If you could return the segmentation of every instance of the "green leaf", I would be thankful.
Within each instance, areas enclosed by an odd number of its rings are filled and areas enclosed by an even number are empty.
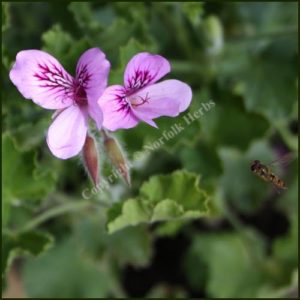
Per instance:
[[[148,202],[152,204],[157,203],[159,204],[162,199],[168,199],[175,201],[178,205],[186,210],[199,210],[203,212],[207,212],[207,196],[204,191],[201,190],[199,186],[199,177],[193,173],[189,173],[185,171],[177,171],[169,175],[160,175],[151,177],[151,179],[142,186],[140,190],[140,194],[142,198],[147,199]]]
[[[8,130],[10,135],[15,143],[18,150],[24,151],[28,151],[33,149],[38,146],[41,147],[42,142],[45,140],[45,132],[46,128],[51,124],[47,117],[41,116],[40,115],[40,119],[36,121],[31,120],[27,123],[23,123],[18,127]]]
[[[297,28],[298,16],[296,3],[255,3],[253,6],[245,3],[239,3],[233,7],[240,15],[232,38],[228,37],[224,53],[218,64],[218,76],[220,81],[224,80],[223,83],[226,87],[233,86],[237,93],[243,96],[246,108],[249,111],[258,113],[264,116],[273,124],[278,124],[286,121],[291,114],[294,103],[297,102],[297,89],[296,85],[297,79],[297,40],[296,36],[298,32]]]
[[[90,47],[90,45],[85,37],[76,40],[67,32],[63,31],[60,25],[54,25],[53,27],[42,35],[42,39],[44,45],[42,49],[48,52],[52,55],[57,58],[67,71],[71,74],[75,74],[76,64],[81,54]]]
[[[107,256],[113,261],[117,262],[118,266],[122,267],[127,265],[131,265],[135,267],[144,267],[148,265],[153,255],[152,242],[152,237],[146,227],[138,226],[140,227],[128,227],[112,234],[108,234],[105,228],[103,215],[101,215],[101,219],[98,215],[91,219],[85,219],[79,222],[78,223],[75,228],[75,237],[78,242],[77,246],[84,255],[97,259],[102,259]]]
[[[100,46],[103,51],[107,54],[113,67],[118,60],[120,47],[126,44],[133,35],[135,24],[124,19],[124,18],[120,17],[115,19],[112,24],[107,27],[106,30],[101,33],[96,33],[90,40]]]
[[[199,251],[199,247],[202,247],[202,241],[197,237],[195,238],[186,253],[183,264],[184,271],[186,275],[189,284],[195,291],[201,290],[205,288],[208,275],[208,267],[203,258],[201,253]]]
[[[71,12],[72,12],[77,23],[80,27],[81,29],[86,31],[91,30],[102,30],[101,26],[97,20],[96,20],[91,7],[91,4],[87,2],[71,2],[69,6],[68,7]]]
[[[247,112],[243,106],[241,99],[224,90],[219,93],[215,97],[222,100],[215,102],[215,106],[211,112],[206,113],[204,117],[201,119],[202,135],[208,142],[223,146],[225,145],[239,148],[245,150],[253,140],[262,137],[266,132],[269,126],[268,122],[259,114]]]
[[[2,276],[6,276],[4,275],[12,263],[14,259],[20,256],[29,254],[35,256],[36,256],[45,251],[53,244],[53,237],[50,235],[45,233],[33,231],[26,232],[17,234],[9,233],[4,232],[2,238]]]
[[[186,223],[186,221],[182,221],[180,220],[178,221],[170,221],[159,224],[158,225],[155,229],[155,232],[156,236],[165,237],[169,237],[176,236]]]
[[[118,17],[119,18],[124,18],[127,22],[133,26],[133,30],[131,36],[143,44],[148,46],[148,50],[149,52],[153,51],[151,46],[154,46],[154,41],[152,32],[150,27],[152,16],[150,11],[147,6],[143,3],[139,3],[127,2],[128,3],[120,2],[114,2],[113,5],[114,10]]]
[[[45,132],[51,121],[51,112],[47,111],[30,101],[26,101],[14,86],[9,82],[10,88],[5,91],[3,97],[3,109],[4,121],[3,123],[5,131],[7,131],[14,141],[18,150],[26,151],[31,150],[36,147],[43,148],[43,144],[45,140]],[[9,66],[5,75],[8,79],[8,71],[10,67]]]
[[[107,225],[109,233],[113,232],[129,225],[136,225],[142,223],[149,223],[157,221],[174,220],[181,220],[193,218],[198,218],[208,214],[208,197],[204,190],[199,187],[199,178],[197,175],[183,171],[178,171],[168,175],[160,175],[151,177],[149,181],[143,184],[140,190],[139,198],[129,199],[121,203],[115,204],[108,212],[108,221]]]
[[[251,66],[251,72],[248,72],[245,78],[245,84],[243,92],[245,99],[246,108],[250,111],[253,111],[264,114],[272,123],[277,123],[285,120],[291,115],[293,106],[297,99],[296,80],[297,76],[297,72],[293,65],[292,59],[290,59],[277,55],[276,56],[272,55],[276,50],[270,49],[261,57],[250,62]]]
[[[70,34],[66,32],[63,31],[59,25],[55,25],[48,31],[43,34],[42,39],[45,45],[43,49],[44,50],[49,52],[56,56],[59,59],[65,55],[69,51],[72,46],[73,40]]]
[[[108,236],[107,241],[107,250],[113,258],[111,259],[118,261],[119,265],[131,265],[137,267],[143,267],[147,266],[150,262],[153,254],[152,244],[152,240],[151,236],[145,227],[128,227],[123,229]]]
[[[115,211],[115,205],[109,210],[108,215],[108,222],[107,227],[109,233],[113,233],[113,232],[121,229],[128,226],[135,225],[148,222],[151,218],[150,213],[150,209],[146,207],[145,203],[138,199],[128,199],[121,205],[117,204],[118,208],[121,207],[121,212],[112,218],[111,210]]]
[[[192,172],[200,173],[202,177],[201,177],[203,184],[207,182],[208,183],[215,184],[215,179],[221,175],[222,171],[222,166],[221,161],[217,153],[215,148],[208,144],[200,141],[193,147],[183,147],[179,149],[179,156],[185,169]]]
[[[298,265],[298,217],[295,213],[291,219],[290,229],[288,234],[276,240],[273,245],[273,257],[275,261],[279,266],[281,272],[281,276],[283,283],[288,284],[287,280],[293,271]]]
[[[3,221],[5,225],[9,219],[9,210],[14,201],[34,201],[39,200],[53,190],[55,180],[51,171],[52,170],[41,170],[38,163],[36,155],[33,151],[20,152],[16,149],[12,139],[9,135],[5,134],[2,137],[2,155],[3,165],[2,170],[4,175],[2,181],[2,195]]]
[[[26,293],[31,298],[43,298],[47,297],[54,298],[103,298],[107,297],[112,288],[112,282],[111,275],[104,265],[98,266],[92,263],[85,257],[81,256],[75,241],[71,240],[67,240],[59,244],[43,255],[35,259],[28,260],[24,266],[23,277]]]
[[[188,253],[186,264],[186,270],[191,273],[188,277],[192,285],[196,287],[197,280],[198,282],[198,289],[205,285],[209,297],[218,298],[239,298],[254,297],[261,286],[265,281],[265,277],[259,268],[259,262],[255,258],[255,251],[262,252],[262,248],[253,249],[252,244],[244,244],[242,239],[234,233],[223,233],[221,234],[203,234],[195,238]],[[256,248],[260,242],[256,237],[253,242]]]

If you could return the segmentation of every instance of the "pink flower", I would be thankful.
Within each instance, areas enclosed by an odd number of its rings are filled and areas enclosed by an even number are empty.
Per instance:
[[[175,117],[188,108],[192,98],[192,92],[190,87],[186,84],[177,80],[166,80],[159,83],[154,83],[162,77],[170,72],[170,65],[168,61],[161,56],[148,53],[139,53],[132,58],[127,65],[124,77],[124,86],[116,85],[112,85],[105,90],[98,102],[103,112],[103,126],[108,129],[113,131],[122,128],[131,128],[137,125],[141,120],[152,126],[157,127],[153,119],[162,116],[168,116]]]
[[[56,109],[54,120],[48,130],[47,137],[47,143],[52,153],[57,157],[62,159],[66,159],[77,155],[83,147],[87,133],[89,115],[96,123],[99,130],[102,124],[103,118],[102,112],[97,103],[97,101],[106,87],[110,64],[101,50],[97,48],[92,48],[83,53],[77,64],[75,78],[69,75],[55,58],[45,52],[37,50],[28,50],[22,51],[17,54],[16,61],[9,75],[11,80],[25,98],[30,99],[40,106],[46,109]]]

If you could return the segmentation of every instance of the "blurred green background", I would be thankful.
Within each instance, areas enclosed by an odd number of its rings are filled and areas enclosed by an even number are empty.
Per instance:
[[[4,297],[81,298],[123,298],[127,297],[164,298],[206,297],[227,298],[297,297],[298,293],[298,98],[297,68],[298,62],[298,4],[294,2],[231,3],[193,2],[134,3],[130,2],[109,3],[59,2],[12,3],[2,2],[2,263]],[[24,99],[9,80],[8,74],[18,51],[26,49],[41,49],[55,55],[70,74],[74,74],[76,63],[81,53],[91,47],[101,47],[111,62],[110,84],[122,84],[123,71],[129,59],[138,52],[145,51],[163,55],[171,62],[172,70],[166,78],[175,78],[190,84],[193,90],[193,99],[189,112],[194,113],[211,100],[216,104],[188,126],[185,121],[186,112],[177,118],[158,119],[159,130],[142,123],[132,130],[120,130],[114,134],[132,163],[132,188],[127,187],[119,178],[109,188],[87,200],[82,198],[82,190],[92,188],[79,157],[64,162],[50,155],[44,137],[51,120],[51,113]],[[283,157],[288,152],[296,157],[289,165],[278,163],[273,170],[287,183],[288,189],[280,193],[251,173],[249,167],[251,160],[258,159],[266,163]],[[185,124],[183,131],[153,151],[146,151],[176,123]],[[102,147],[100,153],[102,178],[110,174],[111,169]]]

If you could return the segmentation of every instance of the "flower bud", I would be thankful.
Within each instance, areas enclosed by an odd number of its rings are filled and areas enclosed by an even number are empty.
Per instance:
[[[88,173],[94,184],[94,185],[98,185],[99,183],[99,165],[98,160],[99,160],[97,148],[96,144],[94,139],[88,135],[87,135],[83,149],[83,158],[84,164]]]
[[[112,137],[108,136],[105,132],[104,137],[104,145],[106,152],[108,155],[113,165],[118,171],[129,186],[131,184],[129,168],[128,164],[126,162],[125,157],[121,148],[121,147],[117,141],[117,140]]]
[[[204,19],[202,31],[203,30],[204,39],[207,52],[212,55],[216,55],[220,53],[222,50],[224,42],[223,29],[222,25],[220,21],[216,16],[212,15]]]

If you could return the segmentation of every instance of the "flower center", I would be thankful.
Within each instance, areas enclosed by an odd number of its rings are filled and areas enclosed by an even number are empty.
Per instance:
[[[131,96],[129,99],[132,106],[135,107],[142,105],[145,103],[147,103],[150,98],[148,97],[148,93],[147,93],[145,98],[141,96],[135,95],[137,96]]]
[[[79,81],[75,83],[74,94],[74,99],[75,103],[79,106],[86,106],[88,104],[87,99],[87,97],[86,92],[84,87],[82,86],[80,81]]]

